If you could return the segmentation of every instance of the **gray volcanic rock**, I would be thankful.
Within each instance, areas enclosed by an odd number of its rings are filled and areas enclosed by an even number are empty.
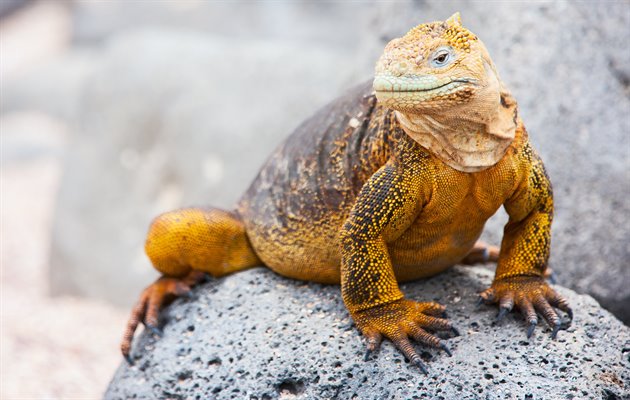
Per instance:
[[[523,319],[513,313],[499,326],[492,326],[496,309],[486,306],[475,309],[476,294],[491,282],[491,273],[479,267],[457,267],[429,280],[404,285],[403,289],[410,299],[435,300],[447,305],[449,316],[463,335],[448,340],[454,357],[423,347],[422,356],[429,366],[430,376],[423,376],[386,340],[379,354],[364,362],[365,347],[342,302],[338,287],[299,282],[282,278],[265,269],[254,269],[202,285],[193,292],[193,299],[179,299],[162,314],[165,323],[163,338],[142,332],[134,347],[135,366],[121,365],[106,392],[105,399],[290,399],[418,399],[422,398],[449,399],[578,399],[591,398],[621,399],[630,397],[630,330],[588,296],[580,295],[561,287],[556,288],[568,298],[575,311],[574,324],[554,341],[550,339],[550,329],[539,326],[531,340],[526,339]]]

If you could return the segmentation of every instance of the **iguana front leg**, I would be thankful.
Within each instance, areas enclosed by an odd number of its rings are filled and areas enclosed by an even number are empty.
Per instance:
[[[550,251],[551,227],[553,216],[553,199],[552,188],[541,160],[528,143],[522,151],[522,179],[514,194],[504,205],[510,218],[505,228],[496,274],[492,286],[481,294],[482,299],[489,303],[499,303],[500,309],[497,319],[500,320],[516,305],[528,323],[527,338],[531,336],[538,322],[537,312],[541,314],[552,329],[552,338],[555,338],[563,323],[553,307],[565,311],[571,320],[573,313],[566,300],[552,289],[544,280]]]
[[[450,350],[442,341],[425,330],[453,330],[451,323],[438,316],[443,314],[445,307],[434,302],[422,303],[405,299],[397,284],[387,247],[385,237],[401,232],[416,218],[420,202],[418,198],[422,187],[419,176],[411,171],[398,168],[390,161],[372,176],[363,187],[347,220],[340,233],[342,259],[341,272],[341,284],[343,299],[357,326],[368,339],[368,355],[378,348],[383,336],[388,338],[415,364],[426,374],[427,370],[413,346],[410,339],[445,350],[450,356]]]

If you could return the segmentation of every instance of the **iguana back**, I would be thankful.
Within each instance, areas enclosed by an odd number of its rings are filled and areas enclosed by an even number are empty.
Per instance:
[[[245,224],[248,236],[257,254],[266,265],[283,271],[284,275],[300,279],[313,275],[305,270],[320,269],[318,282],[339,283],[338,271],[332,275],[326,271],[332,268],[338,270],[340,259],[337,236],[341,226],[349,214],[358,193],[364,184],[390,157],[390,147],[395,133],[388,124],[386,116],[390,111],[378,106],[370,82],[358,86],[320,110],[298,127],[272,154],[238,204],[237,210]],[[304,260],[310,260],[310,265],[304,265]]]

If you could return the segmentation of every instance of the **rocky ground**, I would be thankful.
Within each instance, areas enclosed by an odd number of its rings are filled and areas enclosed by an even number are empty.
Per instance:
[[[475,307],[477,293],[490,284],[492,275],[483,268],[459,267],[438,277],[402,286],[406,295],[412,299],[437,301],[447,306],[449,316],[462,335],[448,340],[454,356],[423,348],[422,355],[429,367],[429,376],[424,376],[386,341],[378,355],[364,362],[365,345],[344,307],[338,287],[289,281],[265,269],[258,268],[203,285],[195,291],[192,300],[179,300],[163,314],[165,326],[163,338],[144,333],[137,342],[133,352],[134,366],[121,365],[105,395],[107,400],[160,398],[181,399],[203,398],[224,399],[481,399],[624,399],[630,397],[630,329],[600,307],[590,296],[578,295],[568,289],[558,288],[575,308],[574,324],[554,341],[550,339],[550,329],[541,323],[531,340],[526,339],[524,322],[519,316],[511,315],[497,327],[492,322],[497,310],[487,306]]]

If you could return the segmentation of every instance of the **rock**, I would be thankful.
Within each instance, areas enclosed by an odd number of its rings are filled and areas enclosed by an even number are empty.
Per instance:
[[[3,82],[3,95],[0,101],[0,112],[4,113],[25,110],[34,110],[47,113],[53,117],[65,119],[66,123],[76,124],[83,109],[83,95],[86,83],[97,66],[100,54],[96,51],[84,49],[74,49],[59,56],[36,65],[28,69],[19,75]]]
[[[5,167],[14,167],[26,162],[32,162],[41,158],[52,157],[58,160],[62,154],[69,128],[59,119],[51,117],[49,114],[37,112],[0,113],[0,126],[2,126],[2,145],[0,149],[0,166]]]
[[[558,282],[579,292],[590,294],[625,323],[630,325],[630,274],[627,269],[630,258],[630,212],[628,166],[630,143],[630,52],[627,48],[630,38],[630,15],[626,2],[610,2],[605,8],[594,2],[548,2],[535,5],[523,2],[494,2],[491,11],[475,2],[422,2],[383,2],[365,41],[361,60],[370,60],[379,55],[387,41],[404,33],[411,27],[421,22],[444,19],[459,9],[464,24],[484,41],[503,79],[519,103],[519,110],[533,143],[543,158],[554,187],[555,211],[550,265],[557,274]],[[502,212],[488,223],[484,238],[491,243],[500,243],[503,225],[507,219]]]
[[[520,316],[511,313],[498,327],[492,324],[497,309],[486,305],[476,309],[476,295],[491,282],[491,273],[480,267],[457,267],[434,278],[404,285],[403,289],[410,299],[434,300],[447,305],[449,316],[462,335],[448,340],[454,356],[422,347],[422,356],[428,364],[430,376],[425,377],[385,340],[380,353],[364,362],[365,345],[343,305],[338,287],[299,282],[282,278],[266,269],[258,268],[204,284],[194,290],[192,300],[179,299],[162,314],[165,323],[163,337],[142,333],[133,348],[134,367],[123,363],[117,371],[105,395],[105,399],[159,398],[180,399],[208,398],[219,399],[322,399],[326,398],[353,399],[455,399],[549,399],[596,398],[621,399],[630,397],[630,330],[589,297],[561,287],[556,287],[574,307],[576,319],[568,331],[561,331],[556,341],[550,339],[550,329],[541,323],[531,340],[526,339],[524,322]]]
[[[225,2],[162,0],[149,5],[138,2],[76,2],[73,6],[74,37],[77,42],[83,44],[91,44],[98,43],[123,31],[158,27],[176,30],[186,29],[224,37],[251,38],[268,41],[280,41],[300,43],[310,46],[318,44],[352,51],[361,40],[368,28],[375,7],[368,3],[359,4],[352,2],[276,2],[272,3],[244,2],[235,3]]]
[[[320,47],[218,38],[205,34],[160,30],[132,32],[112,39],[103,55],[98,67],[90,76],[84,90],[77,131],[71,139],[55,215],[51,256],[51,285],[54,294],[68,293],[100,298],[128,307],[156,274],[143,252],[144,237],[151,219],[160,213],[178,207],[210,204],[229,209],[245,190],[275,146],[304,119],[352,84],[352,59],[349,55]]]
[[[28,0],[4,0],[4,1],[0,3],[0,18],[6,17],[8,15],[27,4]]]

